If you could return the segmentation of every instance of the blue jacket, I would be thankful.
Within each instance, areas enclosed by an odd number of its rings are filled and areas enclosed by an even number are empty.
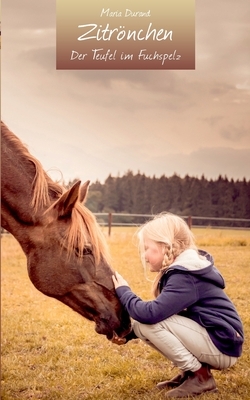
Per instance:
[[[175,314],[182,315],[195,321],[206,329],[214,344],[221,352],[230,356],[239,357],[242,352],[242,345],[244,340],[243,327],[241,320],[233,304],[223,290],[225,287],[224,279],[214,265],[212,256],[200,250],[199,255],[193,250],[189,249],[182,253],[163,275],[159,283],[160,294],[155,300],[149,301],[144,301],[134,294],[128,286],[124,286],[117,288],[116,292],[122,303],[130,315],[133,319],[145,324],[154,324],[166,319]],[[203,258],[203,265],[192,268],[193,251],[198,257]],[[185,261],[179,262],[185,259],[186,251],[191,255],[191,261],[184,267]],[[133,338],[133,334],[129,334],[128,340]]]

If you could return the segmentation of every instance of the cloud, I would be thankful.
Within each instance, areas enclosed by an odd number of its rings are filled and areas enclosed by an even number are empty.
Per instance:
[[[24,51],[20,54],[20,59],[25,63],[30,62],[34,63],[39,66],[51,73],[55,71],[56,60],[55,47],[50,46],[46,47],[44,47],[46,46],[38,48]]]
[[[89,179],[93,182],[99,180],[103,183],[110,173],[113,176],[122,176],[129,170],[136,174],[139,171],[149,176],[171,176],[175,173],[182,177],[186,175],[193,176],[200,178],[203,174],[208,179],[217,179],[219,175],[225,176],[229,179],[250,179],[249,165],[250,153],[250,148],[246,149],[237,150],[230,148],[202,148],[188,154],[178,153],[167,153],[161,157],[148,154],[138,145],[116,146],[102,152],[100,148],[94,153],[88,151],[88,148],[76,143],[54,143],[54,145],[52,140],[50,148],[43,154],[36,152],[38,158],[43,160],[43,165],[45,169],[51,171],[50,174],[56,178],[59,174],[52,169],[56,169],[61,171],[65,181],[72,179],[78,178],[84,181]]]
[[[157,157],[153,158],[147,163],[146,172],[153,169],[158,177],[162,174],[170,177],[174,172],[184,177],[187,173],[190,176],[195,176],[200,177],[204,174],[205,177],[209,179],[216,179],[219,175],[226,176],[230,179],[237,179],[250,178],[249,164],[250,154],[250,148],[237,150],[230,148],[217,147],[213,148],[202,148],[189,154],[175,153],[177,154],[168,154],[164,157]]]
[[[244,80],[244,83],[237,84],[236,87],[239,90],[244,90],[249,92],[250,90],[250,80],[246,80],[245,82]]]
[[[22,29],[27,29],[27,21],[30,28],[35,29],[50,27],[54,27],[56,18],[56,4],[49,0],[38,1],[30,0],[22,0],[21,2],[17,2],[14,0],[2,1],[1,7],[4,23],[4,29],[10,25],[17,30],[21,28]]]
[[[250,131],[242,126],[239,127],[239,126],[228,125],[222,129],[221,132],[221,136],[226,139],[233,142],[239,141],[241,139],[245,137],[249,137],[250,140]]]
[[[2,115],[16,134],[22,136],[27,144],[38,150],[38,156],[47,168],[55,166],[72,179],[87,167],[88,179],[105,179],[109,173],[122,173],[131,168],[135,171],[139,170],[148,174],[170,174],[174,173],[198,175],[203,173],[217,177],[219,173],[234,177],[248,175],[246,155],[242,149],[249,147],[249,61],[248,42],[249,32],[248,15],[250,4],[248,0],[242,0],[240,8],[234,0],[221,0],[215,7],[211,0],[196,1],[196,69],[192,71],[117,70],[107,71],[98,70],[60,71],[55,70],[56,59],[56,6],[51,0],[40,2],[29,0],[19,2],[8,0],[1,5],[4,16],[5,44],[2,50]]]
[[[223,120],[224,116],[220,115],[216,116],[210,116],[212,117],[203,118],[203,121],[208,123],[209,126],[213,128],[213,127],[217,126],[220,121]]]

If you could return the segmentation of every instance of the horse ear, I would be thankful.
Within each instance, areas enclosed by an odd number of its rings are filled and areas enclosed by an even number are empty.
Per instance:
[[[81,187],[79,197],[79,201],[82,203],[84,203],[87,197],[89,185],[90,183],[90,181],[89,180],[85,182]]]
[[[75,205],[79,197],[79,190],[81,182],[82,181],[78,181],[67,191],[61,196],[59,200],[55,203],[54,208],[57,212],[58,213],[58,217],[66,216],[70,216]]]

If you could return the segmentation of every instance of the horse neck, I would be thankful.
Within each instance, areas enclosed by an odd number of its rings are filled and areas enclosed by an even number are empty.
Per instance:
[[[36,165],[33,161],[33,158],[15,135],[10,132],[5,126],[2,126],[1,167],[2,180],[1,181],[1,192],[2,205],[1,209],[2,221],[2,226],[10,232],[19,240],[19,231],[37,224],[46,207],[46,202],[49,203],[49,197],[44,201],[34,203],[34,183],[38,176]],[[42,181],[46,181],[45,176]]]

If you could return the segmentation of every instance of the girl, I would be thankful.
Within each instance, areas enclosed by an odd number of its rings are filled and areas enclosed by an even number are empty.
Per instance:
[[[210,369],[225,369],[234,365],[242,352],[243,337],[243,328],[241,320],[234,306],[223,290],[225,286],[224,280],[214,265],[212,256],[205,252],[197,249],[192,232],[182,218],[169,213],[161,213],[141,227],[138,233],[139,245],[143,267],[148,263],[150,270],[157,273],[153,286],[155,299],[151,301],[143,301],[132,292],[126,280],[117,271],[113,277],[114,285],[120,300],[134,320],[132,332],[124,339],[114,336],[111,342],[121,345],[134,338],[139,338],[160,352],[176,366],[180,369],[180,373],[172,379],[157,384],[158,388],[172,388],[165,396],[176,398],[199,395],[205,392],[217,392],[216,384]]]

